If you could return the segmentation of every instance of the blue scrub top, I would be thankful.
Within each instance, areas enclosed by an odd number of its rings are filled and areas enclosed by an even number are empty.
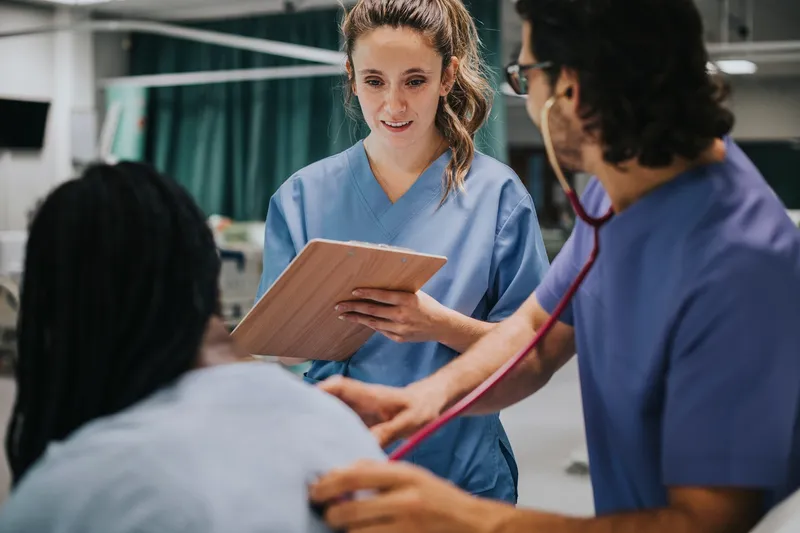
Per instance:
[[[263,277],[258,292],[259,298],[310,239],[318,238],[384,243],[448,257],[448,263],[421,289],[447,307],[479,320],[497,322],[511,315],[533,292],[549,266],[532,199],[512,169],[489,157],[477,152],[465,182],[465,192],[451,193],[442,206],[443,174],[451,156],[449,151],[437,159],[402,197],[392,204],[371,171],[361,140],[346,151],[306,167],[284,183],[271,200],[266,222]],[[414,450],[409,459],[475,494],[512,502],[517,500],[517,467],[498,414],[454,420]],[[377,333],[346,362],[315,361],[305,377],[311,384],[337,374],[372,383],[404,387],[435,372],[459,354],[440,343],[396,343]],[[313,359],[315,354],[297,353],[298,357]]]
[[[575,327],[583,403],[596,512],[602,514],[656,508],[667,504],[667,486],[753,487],[766,491],[766,509],[800,487],[800,236],[776,196],[738,146],[728,139],[726,161],[689,171],[655,190],[617,215],[600,231],[601,248],[598,261],[561,320]],[[592,229],[580,222],[535,293],[541,305],[551,313],[589,255],[593,245]],[[595,216],[606,212],[610,202],[600,183],[593,179],[583,196],[583,206]]]

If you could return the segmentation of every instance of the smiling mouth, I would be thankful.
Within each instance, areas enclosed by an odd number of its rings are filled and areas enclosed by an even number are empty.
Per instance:
[[[402,129],[408,126],[413,122],[411,121],[397,122],[381,121],[382,123],[390,128],[395,129]]]

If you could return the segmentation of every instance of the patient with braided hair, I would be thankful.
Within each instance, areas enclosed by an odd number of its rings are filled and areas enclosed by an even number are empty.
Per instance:
[[[321,473],[361,458],[381,459],[384,453],[360,419],[336,399],[302,382],[278,365],[253,361],[233,343],[219,314],[219,255],[203,214],[183,188],[143,164],[96,165],[51,192],[33,217],[27,246],[18,327],[17,393],[5,445],[13,477],[12,495],[0,511],[0,533],[259,532],[322,532],[328,530],[308,508],[307,487]]]

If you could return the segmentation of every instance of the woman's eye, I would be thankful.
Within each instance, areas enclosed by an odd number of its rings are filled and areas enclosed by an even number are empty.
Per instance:
[[[380,80],[374,79],[367,79],[369,80],[365,80],[365,83],[370,86],[374,87],[378,87],[383,84]]]
[[[421,86],[425,83],[425,79],[414,79],[407,82],[413,87],[417,87]]]

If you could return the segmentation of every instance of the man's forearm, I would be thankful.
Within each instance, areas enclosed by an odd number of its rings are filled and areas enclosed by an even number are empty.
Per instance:
[[[746,533],[753,525],[751,520],[726,520],[724,524],[714,520],[705,520],[687,510],[676,508],[663,508],[656,510],[589,518],[575,518],[527,510],[509,509],[485,529],[485,533],[530,533],[536,531],[546,531],[550,533],[725,533]]]
[[[418,383],[417,387],[431,387],[439,392],[444,391],[448,406],[454,404],[488,378],[529,342],[535,335],[532,318],[524,313],[517,313],[496,326],[481,338],[459,357],[430,377]],[[552,375],[552,371],[531,353],[507,377],[472,407],[469,414],[481,414],[494,412],[513,404],[530,395],[546,383]]]

